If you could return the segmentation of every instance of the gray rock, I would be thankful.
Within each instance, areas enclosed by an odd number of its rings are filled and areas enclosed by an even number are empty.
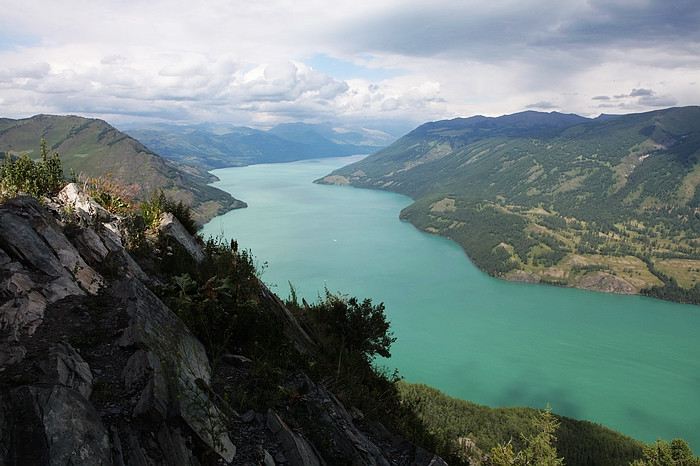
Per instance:
[[[278,464],[285,464],[288,462],[287,459],[282,452],[277,452],[274,457],[274,462]]]
[[[244,423],[249,423],[256,419],[256,414],[254,410],[250,410],[240,416],[241,421],[246,422]]]
[[[58,194],[59,200],[63,202],[64,206],[68,206],[86,223],[90,224],[96,221],[107,222],[113,220],[114,216],[100,205],[93,198],[88,195],[75,183],[68,183]]]
[[[83,290],[78,285],[75,280],[67,275],[65,275],[55,279],[45,286],[41,291],[44,297],[47,299],[48,303],[52,303],[69,296],[76,296],[85,294]]]
[[[189,466],[193,464],[191,452],[185,448],[186,441],[179,429],[174,428],[163,423],[158,433],[158,441],[160,448],[164,455],[164,461],[166,465],[181,466]]]
[[[92,294],[96,293],[102,285],[103,281],[101,276],[85,262],[76,248],[66,237],[55,221],[46,215],[34,219],[34,227],[56,255],[64,269],[70,272],[83,289]]]
[[[9,255],[13,256],[26,265],[30,265],[35,269],[53,278],[69,278],[75,280],[85,290],[91,293],[96,293],[102,283],[102,279],[92,268],[87,265],[77,250],[64,234],[60,224],[32,197],[21,196],[6,202],[5,208],[0,211],[0,244]],[[21,213],[22,217],[13,212]]]
[[[267,412],[267,426],[275,435],[277,439],[281,444],[283,449],[283,454],[291,466],[308,466],[325,465],[326,463],[313,446],[302,436],[290,429],[284,421],[271,409]]]
[[[253,365],[253,361],[245,356],[240,355],[228,354],[229,353],[221,355],[221,361],[234,367],[242,369],[250,369]]]
[[[178,317],[137,279],[125,279],[115,284],[112,291],[115,296],[121,296],[130,317],[129,325],[124,331],[119,344],[126,347],[141,348],[146,354],[134,358],[130,365],[149,374],[149,380],[142,392],[134,411],[135,415],[147,416],[156,421],[180,417],[201,441],[227,461],[232,461],[236,450],[228,437],[222,415],[210,400],[205,389],[210,383],[211,371],[204,347],[191,333]],[[127,379],[134,381],[135,374],[131,373]]]
[[[43,320],[47,302],[43,295],[36,291],[31,292],[12,298],[0,306],[0,328],[7,328],[10,332],[10,339],[17,340],[21,331],[31,336]]]
[[[0,208],[0,245],[3,249],[3,268],[7,278],[0,283],[0,295],[6,299],[0,304],[0,326],[10,329],[11,339],[17,339],[21,331],[31,335],[43,319],[45,310],[48,305],[69,296],[96,293],[102,284],[102,277],[83,260],[78,251],[65,236],[59,223],[32,197],[20,196],[4,203]]]
[[[105,465],[112,464],[110,447],[107,433],[98,415],[86,399],[72,389],[57,385],[50,388],[28,387],[18,387],[0,398],[0,410],[5,416],[0,416],[0,429],[3,433],[3,442],[13,439],[22,439],[0,448],[0,452],[7,452],[5,459],[0,456],[0,463],[21,465],[38,464]]]
[[[76,235],[73,240],[81,255],[90,263],[94,265],[99,263],[104,260],[110,251],[107,248],[98,234],[92,228],[81,228]]]
[[[270,453],[266,450],[264,450],[264,454],[263,463],[264,466],[275,466],[275,461]]]
[[[183,246],[186,251],[198,262],[204,260],[204,254],[201,245],[196,242],[194,238],[184,227],[172,213],[166,212],[161,215],[160,230],[163,234],[170,236]]]
[[[307,354],[313,354],[321,350],[316,343],[302,327],[299,322],[278,296],[271,292],[267,286],[260,280],[257,280],[262,291],[261,297],[273,312],[277,313],[283,323],[283,329],[288,338],[292,341],[296,349],[301,352]]]
[[[15,364],[22,361],[26,355],[27,351],[25,347],[11,342],[4,342],[0,344],[0,370],[11,364]]]
[[[113,425],[110,429],[112,437],[113,462],[114,466],[125,466],[124,459],[124,452],[118,432],[117,428]]]
[[[354,464],[363,465],[374,465],[389,466],[389,462],[384,456],[379,448],[371,441],[355,426],[352,415],[350,415],[344,405],[329,391],[322,386],[316,386],[310,385],[311,391],[303,396],[303,401],[306,405],[310,414],[315,414],[314,422],[330,434],[334,448],[340,456],[353,458]],[[310,381],[304,383],[309,385]]]
[[[61,342],[50,350],[48,360],[44,363],[42,368],[45,374],[42,381],[45,383],[61,385],[75,390],[88,400],[92,392],[92,386],[93,380],[91,371],[89,366],[70,344]]]
[[[30,224],[27,220],[9,212],[0,212],[0,245],[10,254],[22,261],[26,261],[34,267],[52,277],[60,277],[65,273],[63,266],[53,252]]]
[[[9,263],[10,261],[11,263],[11,259],[5,252],[5,251],[0,248],[0,265],[4,265]]]
[[[134,435],[130,434],[128,438],[129,454],[129,463],[134,466],[150,466],[155,463],[147,457],[144,451],[139,444],[138,439]]]

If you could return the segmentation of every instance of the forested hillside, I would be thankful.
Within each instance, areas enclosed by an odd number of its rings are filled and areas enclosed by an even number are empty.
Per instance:
[[[73,174],[84,179],[108,176],[123,188],[124,195],[139,199],[160,188],[166,195],[193,207],[197,221],[204,222],[233,208],[246,206],[225,192],[206,184],[216,179],[205,171],[180,166],[161,157],[137,141],[101,120],[72,116],[39,115],[30,118],[18,120],[0,118],[0,155],[4,161],[6,155],[17,156],[26,155],[31,159],[40,158],[40,139],[45,140],[48,150],[59,154],[67,179]]]
[[[491,275],[512,279],[623,293],[639,293],[684,302],[700,303],[700,111],[700,107],[686,107],[590,120],[573,115],[528,112],[496,118],[474,117],[425,124],[375,154],[324,177],[321,182],[388,190],[408,195],[417,201],[400,214],[421,229],[459,241],[474,263]]]

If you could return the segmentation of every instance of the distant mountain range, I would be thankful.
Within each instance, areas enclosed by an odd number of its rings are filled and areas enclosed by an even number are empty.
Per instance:
[[[314,158],[332,157],[371,153],[393,142],[396,138],[381,131],[362,128],[349,128],[328,123],[320,124],[293,123],[279,125],[265,131],[245,127],[216,124],[206,124],[183,126],[164,124],[156,124],[126,129],[128,134],[159,154],[184,164],[203,167],[209,169],[264,163],[279,163]]]
[[[40,155],[40,140],[45,139],[49,149],[58,153],[67,177],[73,169],[77,175],[81,173],[94,177],[110,174],[124,186],[133,186],[137,197],[142,197],[160,187],[168,196],[192,206],[197,220],[202,223],[233,208],[246,206],[243,202],[236,200],[230,194],[206,184],[217,179],[204,170],[181,165],[161,157],[139,142],[101,120],[72,116],[38,115],[30,118],[17,120],[0,118],[0,156],[3,152],[15,155],[28,154],[32,159]]]
[[[594,120],[575,115],[556,113],[526,112],[494,118],[479,116],[427,123],[361,161],[335,171],[318,182],[388,190],[408,195],[416,201],[400,214],[425,231],[456,239],[479,267],[493,275],[505,278],[624,293],[642,293],[679,301],[700,303],[700,107],[688,107],[617,116],[604,116]]]

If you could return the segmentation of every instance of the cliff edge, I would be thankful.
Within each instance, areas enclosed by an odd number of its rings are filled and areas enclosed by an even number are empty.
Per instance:
[[[161,285],[159,276],[148,268],[154,259],[136,261],[124,246],[127,234],[123,219],[104,210],[71,183],[57,197],[40,202],[25,195],[0,203],[0,442],[0,463],[9,465],[80,464],[132,465],[273,464],[307,465],[332,463],[341,457],[355,464],[445,464],[439,457],[387,431],[379,422],[365,422],[363,414],[300,370],[286,373],[278,390],[290,395],[264,412],[247,409],[243,400],[233,407],[227,395],[256,371],[254,358],[232,353],[221,354],[213,368],[205,346],[153,290]],[[261,283],[258,299],[268,313],[284,325],[282,334],[299,353],[312,357],[319,344],[279,299]],[[203,257],[203,244],[188,234],[173,216],[164,216],[161,231],[198,261]],[[307,436],[297,420],[300,415],[312,421],[322,435]]]

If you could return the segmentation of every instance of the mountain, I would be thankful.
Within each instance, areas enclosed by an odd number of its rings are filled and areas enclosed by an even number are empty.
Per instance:
[[[43,464],[136,464],[185,465],[279,464],[302,465],[343,464],[372,465],[382,464],[445,465],[436,449],[454,464],[481,464],[493,447],[511,445],[516,451],[530,446],[551,447],[534,421],[541,413],[533,408],[491,408],[453,399],[426,386],[407,385],[376,366],[368,355],[379,342],[374,338],[387,330],[377,320],[383,306],[332,295],[311,305],[291,299],[283,303],[260,279],[253,256],[234,242],[202,242],[189,234],[175,216],[162,212],[159,234],[144,234],[144,224],[111,214],[71,182],[54,197],[39,200],[26,196],[0,200],[0,401],[0,464],[11,466]],[[557,416],[556,448],[569,466],[627,464],[642,457],[644,444],[596,424]],[[134,255],[124,246],[130,236],[144,237],[146,253]]]
[[[205,171],[187,166],[182,166],[161,157],[137,141],[101,120],[72,116],[38,115],[30,118],[18,120],[0,118],[0,151],[14,155],[27,154],[31,159],[40,155],[40,140],[45,139],[48,149],[58,153],[67,178],[72,170],[77,174],[84,174],[91,177],[98,177],[110,174],[120,184],[132,187],[136,198],[142,198],[160,187],[168,196],[192,206],[197,220],[202,223],[233,208],[246,206],[242,202],[235,199],[225,192],[206,184],[216,179]]]
[[[452,238],[461,244],[475,264],[490,274],[504,278],[624,293],[637,293],[700,304],[700,107],[688,107],[594,119],[556,113],[526,112],[494,118],[480,116],[424,124],[387,147],[354,164],[342,168],[318,181],[394,191],[411,197],[416,201],[400,215],[425,231]]]
[[[371,153],[393,142],[395,138],[381,131],[362,128],[347,128],[326,123],[321,124],[293,123],[280,125],[265,131],[245,127],[211,124],[184,126],[165,124],[157,124],[127,129],[128,134],[164,156],[185,164],[204,167],[210,169],[253,164],[287,162],[305,159],[342,156]]]
[[[0,371],[0,464],[11,466],[61,464],[83,465],[158,464],[163,466],[257,464],[337,465],[348,458],[361,465],[386,464],[446,465],[445,461],[383,428],[370,436],[369,428],[355,426],[355,420],[364,417],[355,405],[346,405],[320,383],[341,370],[317,371],[316,383],[306,372],[313,368],[312,359],[326,364],[318,346],[325,340],[313,340],[279,298],[260,281],[249,254],[226,244],[203,244],[187,232],[174,215],[163,213],[158,235],[150,234],[143,247],[149,250],[141,264],[124,246],[138,224],[108,213],[75,184],[71,183],[43,204],[27,195],[0,201]],[[361,366],[380,383],[389,384],[365,362]],[[402,444],[400,453],[389,440]]]

